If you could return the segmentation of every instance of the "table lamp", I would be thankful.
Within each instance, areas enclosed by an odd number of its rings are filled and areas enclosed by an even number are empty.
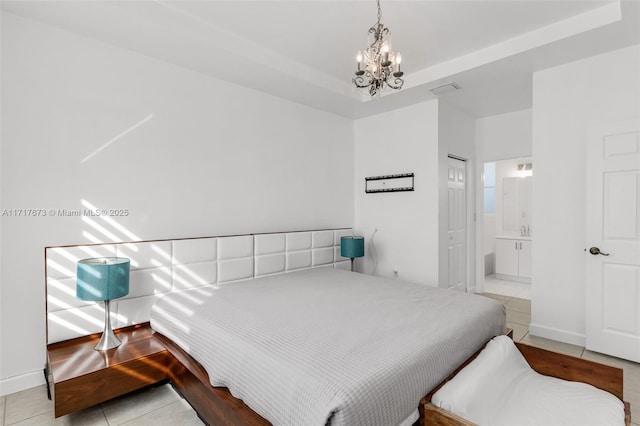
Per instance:
[[[364,256],[364,237],[360,236],[345,236],[341,238],[341,257],[351,258],[351,271],[354,272],[354,258]]]
[[[112,328],[110,316],[110,300],[122,297],[129,293],[129,282],[130,260],[126,258],[112,257],[91,258],[78,261],[77,268],[77,276],[76,295],[78,299],[89,301],[104,301],[105,308],[105,319],[104,330],[95,350],[105,350],[118,347],[122,342],[115,336]]]

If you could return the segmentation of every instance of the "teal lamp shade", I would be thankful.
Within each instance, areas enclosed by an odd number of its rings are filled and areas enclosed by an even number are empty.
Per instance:
[[[77,276],[76,295],[78,299],[89,301],[106,301],[119,298],[125,296],[129,293],[129,282],[130,260],[126,258],[109,257],[103,258],[93,258],[80,260],[77,265]]]
[[[341,257],[351,258],[351,269],[352,273],[355,270],[354,259],[355,258],[364,256],[364,237],[360,236],[346,236],[341,238]]]
[[[356,258],[364,256],[364,237],[360,236],[345,236],[341,238],[341,256],[347,258]]]

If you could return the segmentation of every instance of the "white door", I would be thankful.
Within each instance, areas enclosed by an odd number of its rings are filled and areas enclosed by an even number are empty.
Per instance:
[[[447,248],[448,258],[448,287],[462,291],[466,291],[466,162],[449,156],[448,161],[448,244]]]
[[[595,128],[589,131],[587,158],[587,184],[586,295],[586,348],[640,363],[640,119]]]

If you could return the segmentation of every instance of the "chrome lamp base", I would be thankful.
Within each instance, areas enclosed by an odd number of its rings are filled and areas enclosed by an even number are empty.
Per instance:
[[[111,325],[110,312],[110,300],[104,301],[105,307],[105,320],[104,329],[100,340],[94,349],[96,350],[103,351],[115,348],[121,345],[122,342],[116,337],[114,333]]]

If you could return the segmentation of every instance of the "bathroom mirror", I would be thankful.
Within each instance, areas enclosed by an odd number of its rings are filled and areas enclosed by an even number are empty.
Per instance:
[[[531,222],[532,176],[524,177],[507,177],[503,178],[502,204],[503,210],[503,230],[510,231],[520,232],[523,226],[527,226],[530,230]]]

